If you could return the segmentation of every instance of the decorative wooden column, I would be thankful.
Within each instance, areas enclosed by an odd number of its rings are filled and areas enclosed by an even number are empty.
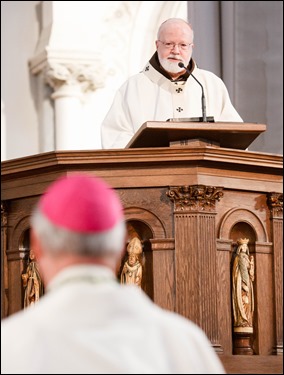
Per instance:
[[[217,263],[216,256],[217,250],[216,246],[215,209],[216,200],[220,200],[223,195],[222,188],[202,185],[193,185],[189,186],[170,187],[167,194],[174,203],[175,252],[175,283],[177,300],[176,301],[176,311],[186,317],[193,321],[203,329],[210,340],[216,351],[222,351],[219,341],[218,329],[217,298]]]
[[[148,289],[148,294],[152,296],[155,303],[164,308],[172,311],[176,310],[175,306],[176,298],[174,287],[175,283],[174,281],[175,277],[174,272],[174,238],[156,238],[154,239],[150,239],[151,247],[151,255],[152,253],[151,264],[148,260],[147,267],[151,267],[152,263],[152,280],[148,283],[153,285],[153,288],[151,292]]]
[[[267,194],[267,203],[270,210],[271,228],[273,244],[274,275],[274,279],[275,283],[274,287],[275,293],[275,315],[276,327],[276,345],[274,349],[276,354],[283,354],[283,193],[278,193],[272,192]]]
[[[8,313],[8,276],[7,255],[7,238],[8,216],[8,210],[6,201],[1,201],[1,247],[2,251],[1,256],[1,319],[7,317]]]

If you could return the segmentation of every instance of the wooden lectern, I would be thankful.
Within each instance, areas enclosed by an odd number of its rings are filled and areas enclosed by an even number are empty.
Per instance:
[[[246,149],[260,134],[266,130],[266,125],[253,123],[244,123],[236,122],[232,123],[220,122],[216,123],[188,122],[147,122],[142,125],[125,148],[160,147],[164,147],[171,146],[171,144],[186,145],[192,140],[199,139],[203,140],[209,145],[214,145],[222,147],[238,149]]]
[[[23,288],[21,276],[25,269],[30,249],[29,242],[29,220],[31,211],[39,197],[51,182],[61,175],[77,171],[88,171],[103,178],[116,189],[121,198],[125,211],[126,220],[131,223],[142,238],[146,262],[143,271],[142,288],[154,302],[164,308],[178,312],[198,324],[206,333],[216,351],[220,356],[228,373],[283,373],[283,234],[282,230],[283,216],[283,155],[254,152],[246,150],[250,143],[265,130],[265,125],[236,123],[198,123],[148,122],[143,125],[125,149],[78,151],[55,151],[1,162],[1,171],[2,277],[2,317],[10,315],[23,308]],[[249,238],[249,250],[255,262],[254,289],[255,304],[252,335],[236,340],[233,327],[232,294],[232,261],[239,238]]]

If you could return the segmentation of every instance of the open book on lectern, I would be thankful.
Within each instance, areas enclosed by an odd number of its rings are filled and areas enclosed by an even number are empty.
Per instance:
[[[245,150],[260,134],[266,131],[266,124],[235,122],[202,122],[182,121],[171,119],[171,121],[149,121],[144,123],[137,131],[125,148],[165,147],[169,147],[172,142],[182,142],[195,139],[204,140],[220,147],[226,148],[241,149]]]

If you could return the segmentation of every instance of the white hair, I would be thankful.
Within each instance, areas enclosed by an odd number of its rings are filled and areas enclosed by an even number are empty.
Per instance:
[[[161,33],[162,33],[164,28],[168,26],[170,24],[183,24],[187,25],[190,30],[191,30],[192,34],[192,42],[194,37],[194,32],[192,28],[192,25],[185,20],[180,18],[169,18],[161,24],[158,30],[157,34],[157,38],[159,41],[160,37]]]
[[[85,233],[75,232],[55,225],[47,218],[43,214],[37,207],[32,214],[31,221],[31,225],[42,246],[44,251],[54,254],[59,253],[67,253],[75,255],[102,257],[112,254],[119,254],[124,247],[126,235],[126,225],[124,220],[122,220],[115,225],[112,229],[97,233]]]

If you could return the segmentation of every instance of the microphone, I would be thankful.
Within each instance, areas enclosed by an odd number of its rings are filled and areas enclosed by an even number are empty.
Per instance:
[[[183,63],[184,62],[179,62],[178,65],[179,67],[183,68],[188,72],[190,76],[192,76],[195,80],[200,86],[202,91],[201,99],[202,111],[202,120],[203,122],[207,122],[206,111],[206,106],[205,99],[204,90],[203,86],[197,79],[189,70]]]

